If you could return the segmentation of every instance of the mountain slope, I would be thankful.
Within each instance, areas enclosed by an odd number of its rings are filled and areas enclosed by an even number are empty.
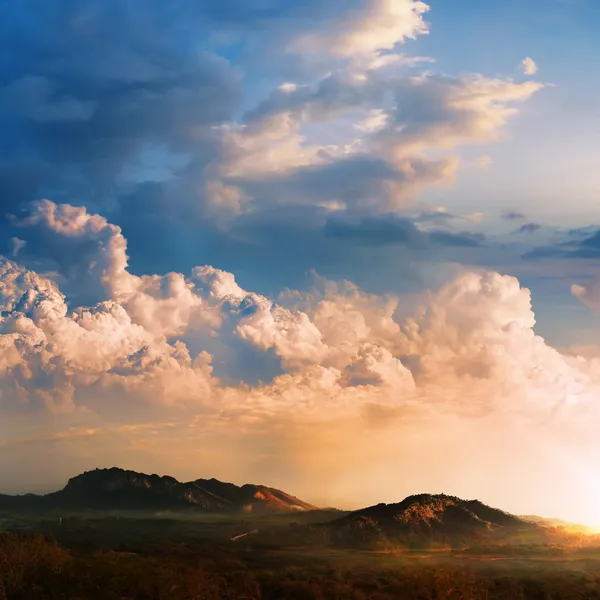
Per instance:
[[[458,546],[475,543],[495,543],[513,540],[525,541],[542,539],[546,536],[544,528],[474,500],[463,500],[452,496],[423,494],[409,497],[397,504],[381,504],[357,511],[326,525],[333,543],[344,546],[373,547],[395,545],[422,547],[437,545]]]
[[[183,483],[170,476],[151,475],[115,468],[89,471],[70,479],[62,490],[43,496],[0,496],[0,508],[37,508],[146,511],[183,510],[194,510],[206,512],[282,512],[314,510],[313,506],[279,490],[259,485],[247,484],[241,487],[214,479],[200,480]]]
[[[553,518],[546,518],[535,515],[523,515],[519,518],[546,527],[558,528],[563,530],[568,533],[577,533],[587,535],[593,535],[595,532],[594,528],[588,526]]]

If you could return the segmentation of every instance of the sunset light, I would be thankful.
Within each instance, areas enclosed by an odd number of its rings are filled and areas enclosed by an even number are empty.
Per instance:
[[[0,570],[4,531],[40,532],[73,553],[81,538],[109,540],[104,547],[139,555],[126,545],[142,530],[144,540],[162,540],[156,521],[184,518],[205,525],[202,534],[238,547],[351,548],[396,552],[420,551],[494,554],[518,546],[511,558],[538,551],[570,561],[600,559],[600,475],[600,76],[600,2],[593,0],[77,0],[6,0],[0,3],[0,203]],[[214,598],[285,598],[257,579],[234,593],[220,582]],[[294,598],[383,598],[382,586],[338,593],[305,590]],[[161,599],[162,582],[153,587],[117,597]],[[143,518],[149,521],[146,530],[116,521]],[[0,573],[0,599],[39,597],[10,595]],[[85,598],[75,591],[47,597]],[[281,514],[314,514],[285,521]]]

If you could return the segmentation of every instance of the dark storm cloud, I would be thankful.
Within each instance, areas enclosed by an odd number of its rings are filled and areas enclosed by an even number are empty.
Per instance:
[[[427,159],[425,153],[408,151],[395,131],[403,130],[415,147],[453,145],[457,139],[479,140],[477,124],[488,121],[476,106],[455,110],[452,95],[469,87],[459,80],[439,75],[415,80],[371,70],[362,83],[334,57],[327,68],[312,72],[324,75],[315,84],[269,93],[282,81],[270,62],[276,53],[282,61],[291,60],[286,45],[303,34],[328,29],[325,43],[347,31],[348,17],[373,13],[367,0],[309,0],[305,2],[221,0],[129,2],[125,0],[23,0],[0,3],[0,128],[0,217],[17,211],[19,205],[40,196],[87,207],[122,227],[130,245],[132,271],[139,273],[182,271],[207,263],[235,272],[247,287],[294,285],[313,267],[332,277],[374,277],[372,264],[392,264],[394,273],[412,266],[398,266],[397,245],[423,259],[441,249],[448,260],[477,253],[485,243],[476,234],[445,230],[453,216],[421,216],[437,229],[423,234],[410,219],[385,224],[333,225],[322,207],[338,203],[355,216],[403,210],[423,187],[451,179],[453,161]],[[286,142],[304,123],[319,125],[355,109],[386,108],[394,105],[384,131],[365,134],[373,143],[350,155],[325,149],[313,160],[294,162],[293,153],[301,154],[311,141],[287,153],[274,151],[273,169],[260,169],[270,141],[268,120],[287,112],[297,119],[281,137]],[[205,216],[206,184],[215,182],[236,187],[248,198],[238,214],[228,214],[225,223]],[[257,141],[234,138],[227,147],[224,122],[233,129],[259,130]],[[257,77],[246,55],[270,44],[270,52],[261,54],[260,67],[268,73]],[[0,241],[7,249],[11,238],[21,236],[9,222],[0,222]],[[21,254],[35,260],[42,246],[29,239]],[[157,167],[144,167],[143,154],[162,154]],[[241,153],[246,169],[231,168]],[[245,105],[241,92],[249,86],[251,100]],[[178,166],[164,165],[176,155]],[[402,160],[390,159],[400,148]]]
[[[25,0],[0,4],[0,41],[3,51],[0,61],[0,124],[3,134],[0,144],[0,218],[22,203],[43,196],[74,204],[85,204],[106,214],[137,193],[138,179],[125,176],[139,164],[141,154],[163,146],[166,153],[193,156],[193,168],[175,173],[179,181],[165,189],[180,195],[171,199],[188,219],[193,208],[186,205],[203,203],[202,186],[197,184],[204,166],[220,154],[219,143],[211,134],[211,127],[232,120],[241,103],[241,70],[231,65],[242,60],[249,46],[283,37],[289,40],[339,16],[340,12],[366,6],[363,0],[334,1],[312,0],[300,3],[265,0],[259,2],[188,0],[171,3],[152,0],[142,3],[113,0],[98,2],[90,0]],[[343,101],[349,90],[331,78],[318,89],[321,105],[333,102],[330,97],[339,95],[338,103],[361,102],[361,98]],[[263,69],[269,56],[263,55]]]
[[[57,199],[101,204],[115,199],[124,167],[136,163],[142,150],[164,142],[169,152],[185,152],[192,147],[195,128],[210,126],[230,118],[238,100],[239,75],[228,61],[197,45],[207,28],[199,11],[186,10],[186,3],[169,8],[167,4],[153,1],[140,4],[115,0],[101,3],[89,2],[25,0],[21,2],[5,2],[0,9],[0,41],[4,50],[0,69],[0,125],[5,133],[0,144],[0,195],[4,211],[38,195],[52,195]],[[195,20],[185,19],[189,11]]]

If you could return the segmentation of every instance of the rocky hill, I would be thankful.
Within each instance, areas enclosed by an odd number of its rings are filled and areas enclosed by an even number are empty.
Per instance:
[[[352,548],[409,548],[450,547],[457,548],[519,544],[543,544],[554,543],[574,533],[554,522],[533,517],[519,517],[486,505],[477,500],[464,500],[453,496],[424,494],[410,496],[398,503],[380,504],[352,512],[321,510],[283,491],[265,486],[249,484],[239,486],[214,479],[198,479],[186,483],[171,477],[112,468],[89,471],[72,478],[62,490],[43,496],[0,496],[0,510],[10,513],[29,511],[36,514],[49,510],[64,515],[91,511],[128,516],[153,516],[169,513],[175,518],[182,513],[246,513],[258,515],[280,514],[283,524],[293,512],[291,527],[276,527],[278,521],[269,521],[278,531],[277,543],[285,545],[293,539],[295,544],[329,544]],[[274,534],[261,527],[255,539],[272,543]]]
[[[400,503],[390,504],[381,504],[353,512],[343,518],[332,521],[325,525],[334,544],[353,547],[380,547],[399,546],[424,548],[434,546],[445,546],[460,547],[464,545],[513,542],[522,543],[542,542],[547,536],[547,530],[540,526],[486,505],[476,500],[463,500],[453,496],[423,494],[408,497]]]
[[[280,490],[260,485],[248,484],[239,486],[214,479],[201,479],[183,483],[170,476],[151,475],[115,468],[89,471],[70,479],[62,490],[43,496],[0,496],[0,508],[62,509],[140,511],[193,510],[213,513],[228,512],[286,512],[313,510],[317,508]]]

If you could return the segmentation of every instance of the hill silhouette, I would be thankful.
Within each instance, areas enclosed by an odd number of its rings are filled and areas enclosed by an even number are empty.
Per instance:
[[[339,545],[354,547],[371,547],[397,545],[424,548],[434,545],[455,546],[477,543],[502,543],[516,540],[520,542],[541,541],[547,536],[547,530],[539,525],[484,504],[477,500],[464,500],[453,496],[422,494],[410,496],[399,503],[389,504],[380,504],[356,511],[325,525],[329,532],[332,542]]]
[[[287,512],[313,510],[317,508],[280,490],[261,485],[248,484],[241,486],[212,479],[201,479],[183,483],[172,477],[141,473],[116,468],[96,469],[71,478],[62,490],[42,496],[31,495],[21,496],[0,496],[0,508],[107,510],[141,511],[192,510],[214,513],[227,512]]]

